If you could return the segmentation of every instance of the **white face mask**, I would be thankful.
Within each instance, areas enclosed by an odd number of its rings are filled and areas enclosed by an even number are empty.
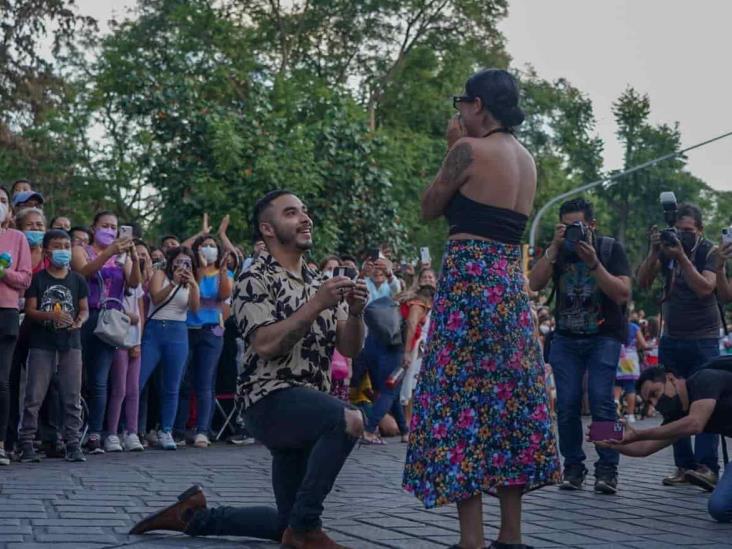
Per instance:
[[[4,223],[6,219],[8,214],[8,205],[4,203],[0,203],[0,223]]]
[[[546,324],[541,324],[539,327],[539,329],[542,335],[546,335],[550,333],[551,332],[551,328],[550,325]]]
[[[211,246],[205,246],[200,248],[201,253],[208,264],[212,264],[215,263],[218,257],[218,248]]]
[[[328,279],[329,279],[333,277],[333,271],[331,270],[326,270],[328,271],[323,271],[322,276]]]

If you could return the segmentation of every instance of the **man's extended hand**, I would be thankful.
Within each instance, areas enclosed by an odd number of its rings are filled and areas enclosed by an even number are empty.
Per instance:
[[[359,279],[353,288],[348,294],[346,299],[349,307],[349,313],[353,315],[360,315],[363,311],[367,303],[369,295],[368,289],[364,280],[363,279]]]
[[[588,426],[587,438],[588,442],[592,442],[599,447],[604,448],[615,449],[620,451],[620,447],[628,445],[641,440],[641,438],[637,430],[634,429],[628,422],[621,420],[624,425],[623,439],[619,440],[590,441],[589,428]]]
[[[321,285],[313,299],[314,299],[321,310],[325,310],[334,307],[349,293],[355,288],[356,284],[349,277],[338,276],[327,280]]]

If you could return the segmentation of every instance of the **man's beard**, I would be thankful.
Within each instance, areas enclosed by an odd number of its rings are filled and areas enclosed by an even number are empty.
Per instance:
[[[273,223],[273,227],[277,241],[283,247],[294,247],[300,251],[309,251],[313,246],[312,240],[305,243],[299,242],[297,240],[297,229],[289,233],[281,230],[277,225]]]

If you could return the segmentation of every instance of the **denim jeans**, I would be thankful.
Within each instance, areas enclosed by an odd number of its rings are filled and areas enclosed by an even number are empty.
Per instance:
[[[370,335],[366,339],[364,348],[356,360],[360,363],[356,368],[367,370],[374,389],[378,394],[370,410],[366,427],[368,432],[376,432],[380,421],[389,411],[394,416],[401,434],[406,434],[408,430],[401,405],[399,396],[401,391],[401,382],[391,389],[385,385],[390,374],[400,366],[404,352],[402,347],[385,346],[376,336]]]
[[[723,475],[722,475],[708,502],[708,510],[710,515],[719,522],[727,523],[732,522],[732,461],[726,465]]]
[[[253,436],[268,448],[272,456],[272,480],[277,509],[269,507],[248,507],[244,508],[222,507],[198,511],[190,521],[187,534],[197,536],[210,535],[241,536],[280,541],[287,525],[298,531],[310,531],[320,527],[324,501],[331,490],[337,476],[357,441],[346,432],[345,411],[348,405],[330,395],[306,387],[295,387],[276,391],[251,406],[245,413],[247,427]]]
[[[146,324],[142,342],[142,360],[140,372],[140,389],[144,388],[150,377],[160,364],[162,372],[162,381],[160,395],[160,402],[161,406],[160,419],[161,430],[171,433],[177,410],[180,384],[183,376],[188,355],[188,330],[185,321],[173,321],[152,319]]]
[[[558,426],[560,451],[564,459],[564,466],[580,464],[584,463],[586,456],[582,448],[583,434],[581,418],[581,409],[584,373],[588,371],[588,392],[592,421],[615,421],[617,417],[613,396],[613,390],[621,347],[620,341],[607,336],[596,336],[581,338],[572,338],[556,334],[553,339],[550,354],[550,363],[554,373],[557,392]],[[599,458],[595,465],[595,469],[606,468],[616,471],[619,460],[618,451],[596,447]]]
[[[215,335],[210,329],[205,328],[201,329],[189,329],[189,359],[183,381],[180,388],[178,410],[175,422],[175,430],[184,431],[189,416],[191,388],[195,391],[197,411],[196,428],[196,433],[207,433],[210,429],[211,417],[213,410],[214,394],[216,373],[223,346],[224,340],[222,336]]]
[[[660,341],[659,352],[659,361],[667,369],[673,372],[680,377],[687,378],[698,370],[712,358],[719,356],[719,344],[717,338],[693,340],[684,340],[663,336]],[[701,464],[718,473],[719,469],[718,449],[719,443],[719,435],[703,433],[695,436],[695,448],[692,449],[691,437],[687,437],[679,440],[674,444],[674,458],[676,466],[685,469],[694,469]]]
[[[83,366],[86,371],[89,413],[89,433],[101,433],[107,405],[108,393],[108,382],[114,355],[115,348],[99,339],[94,333],[100,312],[98,309],[92,309],[89,314],[89,318],[82,328],[81,338],[83,357]]]

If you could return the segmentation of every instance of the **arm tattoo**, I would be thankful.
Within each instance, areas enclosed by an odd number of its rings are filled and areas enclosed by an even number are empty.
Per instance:
[[[443,179],[448,185],[453,185],[461,182],[465,170],[469,167],[472,162],[472,146],[468,143],[463,143],[451,149],[446,156],[442,169],[443,175]]]

